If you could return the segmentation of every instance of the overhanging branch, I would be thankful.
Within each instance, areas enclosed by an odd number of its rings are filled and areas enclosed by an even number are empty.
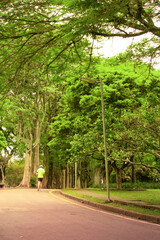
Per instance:
[[[136,33],[104,33],[93,31],[89,32],[94,35],[106,37],[119,37],[126,38],[140,36],[147,33],[149,31],[143,31]]]

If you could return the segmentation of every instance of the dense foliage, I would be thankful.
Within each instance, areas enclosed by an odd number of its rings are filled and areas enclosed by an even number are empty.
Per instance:
[[[139,180],[158,180],[157,172],[159,168],[159,90],[159,73],[154,70],[149,77],[146,64],[139,64],[135,69],[135,65],[131,62],[122,63],[117,59],[113,59],[108,60],[102,59],[91,69],[91,76],[98,80],[99,77],[103,78],[104,90],[105,111],[106,123],[107,145],[108,159],[110,166],[116,172],[117,178],[117,183],[121,184],[121,174],[123,173],[124,180],[135,179],[133,168],[140,165],[143,169],[138,168],[142,175],[148,165],[153,170],[149,178],[149,174],[145,174],[146,177]],[[51,127],[50,133],[54,138],[49,142],[49,146],[60,152],[61,158],[65,159],[69,158],[70,162],[75,162],[78,156],[79,161],[84,162],[86,166],[92,164],[96,160],[98,166],[104,167],[103,127],[102,127],[101,104],[100,87],[98,83],[93,84],[85,83],[80,80],[69,82],[61,99],[60,110],[59,114],[55,117]],[[132,175],[130,170],[132,167]]]
[[[23,186],[30,186],[30,179],[35,182],[35,174],[39,163],[43,163],[46,169],[46,174],[44,185],[48,187],[72,187],[76,177],[78,186],[86,186],[98,184],[105,175],[103,134],[100,87],[99,80],[103,80],[107,143],[107,160],[109,164],[110,181],[117,181],[117,187],[121,188],[121,181],[129,181],[133,182],[137,179],[141,181],[159,181],[160,151],[159,147],[160,131],[160,98],[159,94],[160,84],[160,73],[142,62],[143,58],[149,57],[150,61],[155,57],[159,56],[159,45],[160,29],[158,25],[160,5],[158,1],[126,0],[107,1],[47,0],[35,0],[31,1],[25,0],[1,0],[0,5],[0,64],[1,68],[0,79],[0,87],[1,91],[0,100],[1,106],[0,111],[1,115],[0,122],[0,148],[1,152],[0,163],[1,170],[0,180],[4,181],[5,170],[9,162],[19,159],[25,159],[23,179],[13,184],[8,180],[10,185],[19,184]],[[150,33],[150,42],[146,39],[140,43],[130,46],[126,53],[120,55],[115,58],[107,59],[93,56],[94,41],[102,37],[134,37],[146,34]],[[9,165],[15,176],[18,171],[18,165],[16,161],[15,166]],[[94,83],[83,82],[84,79],[93,79]],[[6,173],[10,175],[11,171],[7,169]]]

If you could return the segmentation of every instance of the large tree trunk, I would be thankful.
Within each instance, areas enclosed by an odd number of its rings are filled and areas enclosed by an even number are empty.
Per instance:
[[[20,184],[18,185],[21,187],[30,187],[30,182],[31,172],[31,168],[32,152],[32,138],[31,129],[28,129],[29,139],[28,138],[28,143],[26,149],[25,158],[25,162],[24,171],[23,178]]]
[[[25,158],[25,162],[24,171],[23,178],[19,186],[22,187],[28,187],[29,189],[30,185],[30,181],[31,169],[31,151],[27,149],[26,152]]]
[[[4,184],[4,175],[3,166],[0,166],[1,173],[2,179],[2,184]]]
[[[81,188],[81,182],[80,175],[78,175],[77,182],[77,188]]]
[[[98,167],[97,166],[96,171],[94,177],[94,185],[99,185],[100,183],[100,177],[101,173],[100,172],[100,168]]]

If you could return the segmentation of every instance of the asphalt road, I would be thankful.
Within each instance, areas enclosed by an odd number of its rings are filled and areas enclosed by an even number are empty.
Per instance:
[[[10,190],[4,189],[6,190],[0,190],[0,240],[20,240],[18,239],[27,240],[160,240],[160,225],[158,225],[110,213],[90,207],[80,203],[68,199],[56,193],[45,190],[41,192],[31,189],[14,189]]]

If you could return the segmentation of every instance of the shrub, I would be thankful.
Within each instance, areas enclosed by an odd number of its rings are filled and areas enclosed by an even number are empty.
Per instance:
[[[22,160],[20,161],[10,162],[8,166],[5,171],[5,185],[12,187],[15,187],[19,185],[23,177],[24,165],[24,161]]]
[[[35,186],[36,188],[36,177],[35,176],[31,176],[30,181],[30,186],[34,188]]]
[[[124,182],[126,183],[122,183],[122,191],[123,189],[126,190],[138,190],[153,189],[160,189],[160,184],[155,182],[142,182],[132,183]],[[116,189],[116,183],[110,183],[109,186],[110,189]],[[95,186],[93,187],[95,188],[101,188],[100,184]],[[106,184],[105,185],[104,183],[103,188],[106,188]]]

